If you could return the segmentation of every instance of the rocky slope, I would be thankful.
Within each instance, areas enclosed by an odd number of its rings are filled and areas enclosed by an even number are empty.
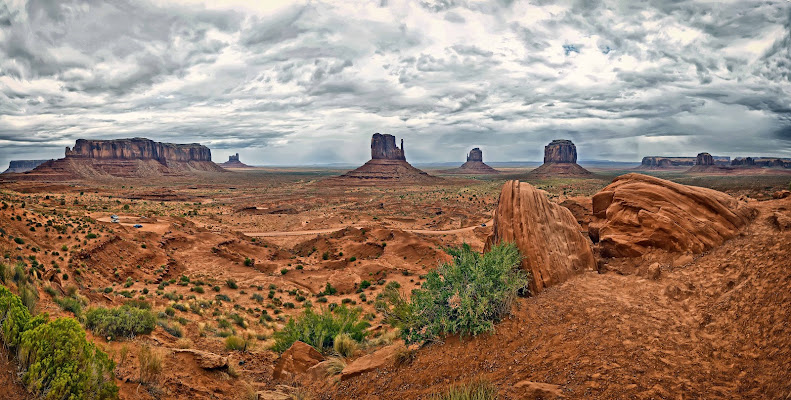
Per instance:
[[[577,155],[576,146],[569,140],[558,139],[554,140],[545,147],[544,164],[529,173],[528,176],[535,178],[545,178],[555,176],[586,177],[593,174],[576,163],[577,159]]]
[[[512,180],[505,183],[502,189],[494,218],[493,232],[487,240],[486,248],[499,242],[515,242],[523,256],[522,267],[532,275],[530,287],[531,294],[537,294],[546,288],[560,283],[579,273],[595,270],[595,263],[590,241],[580,233],[581,229],[574,216],[567,208],[550,202],[544,193],[527,183]]]
[[[735,236],[755,215],[754,209],[726,194],[710,189],[683,185],[650,176],[632,173],[618,177],[593,197],[593,220],[589,226],[589,234],[602,250],[602,255],[609,257],[637,257],[655,248],[673,252],[702,253]]]
[[[783,228],[774,221],[791,218],[791,198],[752,203],[760,214],[740,235],[720,246],[678,265],[662,263],[656,276],[588,273],[576,276],[533,297],[519,301],[512,318],[499,323],[494,334],[471,338],[450,337],[440,344],[431,344],[416,352],[411,362],[387,366],[340,383],[323,393],[323,398],[346,399],[366,399],[387,398],[396,392],[401,399],[424,399],[445,391],[449,385],[483,379],[496,385],[500,399],[547,399],[525,390],[525,381],[553,386],[568,399],[664,399],[687,398],[727,399],[784,399],[791,390],[791,321],[789,282],[791,278],[791,268],[783,260],[791,259],[791,229]]]

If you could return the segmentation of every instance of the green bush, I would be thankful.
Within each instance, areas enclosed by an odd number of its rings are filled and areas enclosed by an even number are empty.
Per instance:
[[[102,307],[91,309],[86,313],[86,327],[95,333],[107,337],[114,338],[121,337],[132,338],[138,335],[151,333],[155,327],[156,320],[154,314],[149,310],[134,307],[127,305],[114,308],[104,308]]]
[[[296,341],[301,341],[311,345],[324,354],[333,348],[334,340],[340,333],[347,333],[354,341],[361,342],[367,334],[368,322],[361,320],[361,308],[355,308],[351,309],[341,305],[333,311],[326,309],[319,314],[308,307],[297,319],[291,318],[283,329],[274,333],[275,344],[271,347],[274,351],[281,352],[285,351]]]
[[[233,335],[227,337],[225,341],[225,345],[227,350],[237,351],[245,351],[247,346],[247,342],[240,337]]]
[[[0,318],[3,322],[2,326],[3,342],[7,348],[16,349],[23,382],[30,392],[43,399],[118,399],[118,390],[113,378],[114,364],[106,354],[87,341],[85,332],[74,318],[60,318],[51,322],[45,313],[32,318],[20,298],[12,293],[4,286],[0,285]]]
[[[63,310],[72,312],[75,316],[79,317],[82,313],[82,302],[76,298],[70,297],[66,297],[58,298],[54,298],[54,302],[58,304]]]
[[[446,249],[453,258],[453,262],[444,264],[427,274],[426,280],[419,289],[414,290],[409,301],[393,286],[384,291],[385,302],[379,304],[380,311],[384,311],[387,322],[401,329],[404,340],[409,343],[435,340],[451,334],[475,335],[493,330],[494,323],[509,313],[513,301],[521,290],[526,289],[530,278],[528,274],[519,268],[521,257],[515,244],[498,244],[488,252],[482,255],[474,251],[466,244],[459,249]]]

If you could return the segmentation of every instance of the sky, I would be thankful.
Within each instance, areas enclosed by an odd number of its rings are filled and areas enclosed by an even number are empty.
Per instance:
[[[59,159],[77,138],[100,139],[139,137],[174,143],[201,143],[211,148],[214,161],[222,162],[237,151],[245,163],[259,165],[359,164],[370,158],[370,136],[377,131],[405,139],[406,160],[417,163],[463,161],[470,148],[481,147],[485,161],[541,161],[545,144],[558,137],[575,141],[580,160],[638,161],[648,155],[694,155],[702,151],[729,156],[761,155],[791,157],[791,0],[758,1],[515,1],[397,0],[267,1],[0,0],[0,167],[12,159]]]

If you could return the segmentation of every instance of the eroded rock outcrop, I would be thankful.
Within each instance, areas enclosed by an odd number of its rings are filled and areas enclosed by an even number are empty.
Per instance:
[[[531,273],[532,277],[530,288],[531,294],[536,294],[548,287],[565,281],[571,277],[582,272],[595,270],[595,262],[590,241],[581,232],[580,226],[572,213],[566,208],[549,201],[544,193],[527,183],[514,180],[504,183],[495,213],[493,231],[486,241],[486,249],[499,242],[514,242],[518,247],[523,257],[522,268]]]
[[[430,175],[410,165],[405,159],[403,138],[401,142],[401,148],[396,147],[394,135],[375,133],[371,140],[371,159],[363,165],[338,177],[329,179],[325,182],[346,184],[395,182],[406,183],[413,182],[418,183],[423,182],[427,183],[441,181],[441,179]]]
[[[570,140],[560,139],[556,139],[551,142],[545,147],[544,158],[544,164],[529,173],[528,176],[536,178],[541,178],[555,176],[579,176],[581,177],[593,175],[591,173],[576,163],[577,159],[577,152],[576,147]]]
[[[705,188],[683,185],[642,174],[630,173],[619,177],[592,198],[593,219],[589,226],[589,233],[593,241],[598,243],[604,257],[638,257],[654,248],[674,252],[700,253],[719,245],[734,236],[755,217],[756,211],[746,204],[724,193]]]
[[[234,155],[229,156],[229,160],[219,165],[224,168],[251,168],[251,167],[241,162],[238,153]]]
[[[34,169],[40,165],[51,160],[11,160],[9,163],[9,168],[2,173],[23,173]]]
[[[648,156],[643,158],[641,164],[640,169],[669,169],[676,168],[691,167],[695,165],[697,161],[697,157],[684,157],[662,156]],[[713,165],[725,166],[731,163],[730,157],[724,156],[711,156],[713,160]]]
[[[443,173],[454,174],[472,174],[476,175],[485,174],[496,174],[501,173],[483,162],[482,151],[478,148],[473,148],[467,156],[467,161],[458,168],[449,170],[442,171]]]
[[[715,165],[714,159],[711,154],[707,153],[708,152],[704,152],[697,155],[695,164],[697,165],[706,166],[711,166]]]
[[[163,143],[142,138],[103,140],[78,139],[73,148],[66,147],[65,158],[47,161],[31,171],[21,175],[16,175],[14,179],[56,181],[78,179],[98,179],[110,177],[139,178],[150,178],[168,176],[180,176],[203,172],[221,172],[226,171],[211,161],[211,152],[207,147],[199,144],[183,144]]]
[[[196,143],[192,144],[179,144],[158,142],[143,138],[134,138],[130,139],[94,140],[78,139],[73,148],[66,147],[65,158],[84,158],[114,160],[130,160],[137,159],[142,160],[149,159],[156,160],[164,164],[170,161],[184,162],[195,161],[211,161],[211,153],[208,147]]]

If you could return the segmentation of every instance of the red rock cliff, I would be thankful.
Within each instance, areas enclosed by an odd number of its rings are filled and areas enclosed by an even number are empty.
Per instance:
[[[553,141],[545,147],[544,163],[576,163],[577,159],[577,155],[576,146],[569,140],[558,139]]]
[[[405,157],[403,147],[403,140],[402,138],[400,150],[395,143],[395,136],[388,134],[375,133],[372,137],[371,142],[371,158],[374,159],[401,160],[405,160]]]
[[[208,147],[198,144],[178,144],[157,142],[143,138],[135,138],[131,139],[95,140],[78,139],[73,149],[66,148],[66,158],[84,158],[114,160],[151,159],[165,164],[169,161],[187,162],[192,161],[211,161],[211,153]]]

